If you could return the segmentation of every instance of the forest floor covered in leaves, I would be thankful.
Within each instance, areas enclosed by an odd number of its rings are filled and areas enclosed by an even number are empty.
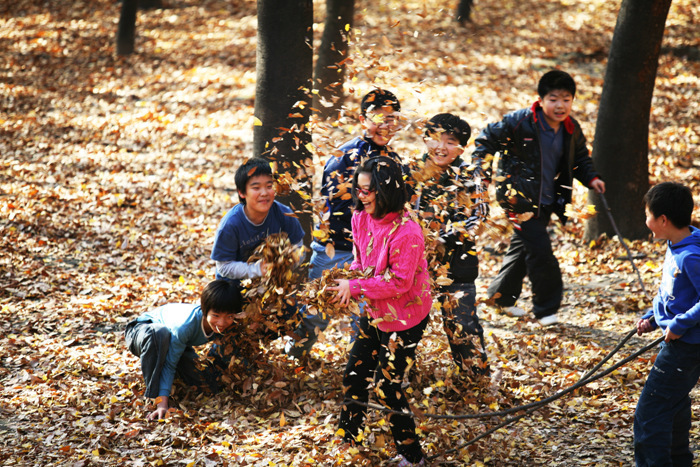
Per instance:
[[[165,421],[149,422],[138,360],[125,350],[123,324],[152,307],[169,302],[194,302],[214,273],[209,256],[218,221],[236,201],[233,174],[240,161],[252,155],[256,28],[255,1],[167,0],[169,8],[139,13],[136,55],[116,59],[113,48],[120,4],[113,1],[70,2],[17,0],[0,6],[0,415],[0,462],[4,465],[96,465],[281,466],[382,465],[395,453],[383,414],[372,410],[368,422],[372,444],[353,458],[337,453],[334,442],[348,338],[346,320],[336,318],[306,362],[291,362],[282,356],[279,340],[265,352],[266,362],[242,392],[207,396],[176,390],[176,409]],[[355,119],[359,98],[374,85],[395,91],[412,125],[397,136],[394,146],[407,160],[421,154],[419,120],[444,111],[461,114],[476,132],[508,111],[530,105],[540,73],[556,65],[574,74],[579,87],[573,111],[592,141],[608,50],[620,2],[597,0],[477,0],[473,23],[461,28],[452,19],[454,2],[404,0],[357,3],[347,115],[334,126],[320,125],[313,130],[319,171],[330,149],[359,132]],[[532,319],[515,319],[488,312],[481,314],[494,381],[466,381],[455,376],[441,322],[436,316],[419,347],[416,377],[409,388],[412,406],[420,413],[450,415],[494,411],[537,401],[573,384],[619,342],[648,304],[620,242],[608,238],[591,245],[582,241],[583,220],[551,228],[566,285],[561,324],[543,329]],[[654,355],[651,351],[618,370],[463,449],[449,452],[503,420],[494,418],[462,421],[419,418],[424,447],[436,465],[632,466],[632,422],[634,407]],[[690,184],[700,204],[700,62],[700,4],[691,0],[674,0],[668,18],[650,122],[650,181],[675,180]],[[647,240],[630,243],[647,290],[655,291],[665,246]],[[500,263],[493,235],[482,238],[480,299]],[[657,334],[631,339],[613,363],[656,338]],[[315,1],[315,44],[317,48],[326,8]],[[690,442],[700,449],[700,421],[694,420]],[[575,187],[577,208],[586,204],[583,187]]]

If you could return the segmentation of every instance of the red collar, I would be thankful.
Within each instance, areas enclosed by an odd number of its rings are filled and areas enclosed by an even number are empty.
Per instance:
[[[563,122],[565,129],[569,134],[573,134],[575,128],[570,116],[567,117]],[[534,120],[537,124],[537,110],[542,108],[539,102],[540,101],[536,101],[532,104],[531,108],[534,118]]]

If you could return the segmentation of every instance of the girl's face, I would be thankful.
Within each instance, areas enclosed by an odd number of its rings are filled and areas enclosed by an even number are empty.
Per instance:
[[[207,314],[204,324],[204,328],[208,335],[212,331],[222,334],[228,330],[233,324],[235,320],[234,315],[230,313],[222,313],[211,309]]]
[[[376,211],[376,191],[370,189],[371,183],[371,175],[366,172],[358,173],[356,193],[358,198],[364,207],[364,211],[373,216]]]

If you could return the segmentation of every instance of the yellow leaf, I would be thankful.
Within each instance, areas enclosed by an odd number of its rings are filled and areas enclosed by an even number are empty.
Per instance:
[[[263,124],[261,120],[256,117],[254,117],[254,126],[262,126]]]

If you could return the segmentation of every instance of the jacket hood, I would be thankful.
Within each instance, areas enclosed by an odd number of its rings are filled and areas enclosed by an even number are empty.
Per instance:
[[[675,244],[668,243],[668,247],[674,250],[681,248],[686,249],[692,249],[696,253],[700,253],[700,229],[690,226],[691,234],[686,237],[682,240]]]
[[[570,116],[567,117],[563,122],[565,130],[570,134],[573,134],[575,128]],[[537,122],[537,110],[542,108],[539,101],[535,101],[531,106],[531,110],[533,113],[534,121]]]

